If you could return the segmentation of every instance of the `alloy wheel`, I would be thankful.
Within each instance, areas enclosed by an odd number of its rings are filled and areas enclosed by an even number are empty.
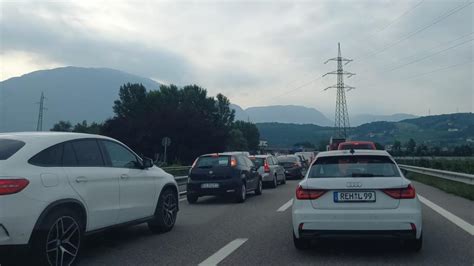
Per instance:
[[[71,217],[67,216],[64,216],[57,219],[56,221],[50,229],[48,233],[46,245],[46,253],[49,264],[57,266],[68,265],[72,264],[76,258],[78,254],[80,245],[80,228],[77,222]]]
[[[171,193],[169,193],[164,196],[163,203],[163,209],[162,207],[163,215],[163,220],[166,226],[173,226],[175,222],[177,209],[177,205],[175,196]]]

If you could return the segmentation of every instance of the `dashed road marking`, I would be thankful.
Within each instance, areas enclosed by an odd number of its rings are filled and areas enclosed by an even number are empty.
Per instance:
[[[207,266],[216,265],[223,260],[228,256],[234,251],[237,249],[249,239],[243,238],[239,238],[232,241],[223,247],[211,256],[199,264],[199,266]]]
[[[277,211],[278,212],[283,212],[287,210],[288,208],[292,206],[293,200],[294,199],[290,199],[290,200],[280,207]]]

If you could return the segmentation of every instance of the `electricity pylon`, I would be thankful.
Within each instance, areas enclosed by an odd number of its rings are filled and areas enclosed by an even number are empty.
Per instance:
[[[356,74],[348,72],[343,70],[343,62],[345,62],[345,65],[354,60],[351,59],[346,59],[341,56],[341,52],[340,43],[338,43],[338,56],[335,58],[328,59],[325,64],[331,61],[337,61],[337,70],[324,74],[323,77],[330,74],[337,74],[337,84],[326,88],[323,90],[327,90],[331,88],[336,88],[337,90],[336,106],[335,117],[335,132],[333,137],[340,138],[347,138],[348,130],[350,126],[346,99],[345,92],[350,90],[355,89],[355,87],[349,86],[344,85],[343,76],[346,75],[350,77]]]
[[[42,131],[43,119],[43,113],[46,108],[44,106],[44,101],[45,99],[43,91],[41,94],[39,105],[39,111],[37,125],[37,131]]]

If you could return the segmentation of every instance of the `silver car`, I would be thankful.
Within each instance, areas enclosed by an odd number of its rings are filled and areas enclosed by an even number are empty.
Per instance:
[[[277,158],[271,155],[255,155],[249,157],[254,163],[256,167],[258,172],[262,177],[263,182],[267,184],[272,188],[276,188],[278,184],[286,184],[286,178],[284,168],[278,164]]]

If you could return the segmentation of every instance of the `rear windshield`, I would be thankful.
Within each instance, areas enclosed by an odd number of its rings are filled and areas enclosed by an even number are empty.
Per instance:
[[[292,163],[297,162],[297,158],[295,157],[285,156],[282,156],[278,157],[279,164],[280,163],[286,163],[290,162]]]
[[[352,144],[343,144],[342,146],[341,144],[340,150],[360,149],[367,149],[372,150],[373,148],[374,147],[370,144],[356,144],[358,145]]]
[[[254,164],[255,164],[256,168],[258,168],[264,165],[265,159],[266,158],[258,158],[253,157],[249,158],[251,159]]]
[[[220,155],[222,156],[206,156],[200,157],[196,164],[196,167],[201,168],[210,168],[218,166],[229,166],[230,156],[224,156]]]
[[[331,177],[329,178],[348,177],[399,177],[400,175],[395,164],[386,156],[336,156],[332,157],[319,157],[310,169],[309,178],[324,178]]]
[[[0,160],[6,160],[22,148],[25,144],[24,142],[16,140],[6,139],[0,139]]]

